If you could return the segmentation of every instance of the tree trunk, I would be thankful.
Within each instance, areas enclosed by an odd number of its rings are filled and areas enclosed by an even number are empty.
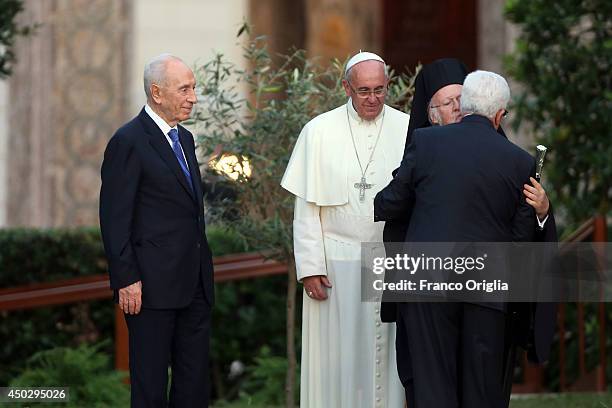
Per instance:
[[[295,266],[292,256],[287,263],[288,267],[287,309],[286,337],[287,345],[287,364],[286,384],[285,388],[286,394],[286,408],[295,408],[295,394],[296,372],[297,364],[295,346],[295,319],[296,297],[297,286]]]

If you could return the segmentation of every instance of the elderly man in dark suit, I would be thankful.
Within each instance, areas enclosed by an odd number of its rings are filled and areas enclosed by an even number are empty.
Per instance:
[[[412,242],[499,242],[532,240],[536,220],[534,211],[522,195],[523,187],[533,173],[535,162],[529,154],[510,142],[496,131],[505,115],[510,93],[506,81],[499,75],[484,71],[476,71],[465,78],[461,96],[461,110],[464,116],[460,123],[416,130],[397,174],[390,184],[375,197],[375,220],[385,221],[404,218],[410,202],[412,213],[405,241]],[[408,341],[413,390],[412,403],[415,408],[444,407],[503,407],[505,403],[501,380],[504,365],[505,309],[504,304],[442,303],[399,303],[398,318],[405,333],[400,337]]]
[[[202,186],[192,134],[178,123],[188,119],[197,100],[195,93],[196,82],[193,73],[179,58],[164,53],[145,65],[144,82],[147,104],[136,117],[116,131],[107,146],[101,171],[100,220],[105,251],[108,259],[111,287],[115,292],[115,299],[124,312],[129,332],[129,349],[132,407],[167,407],[168,365],[172,370],[172,382],[170,392],[170,407],[202,407],[208,405],[208,356],[211,308],[214,300],[212,258],[205,234]]]
[[[429,127],[433,125],[443,126],[460,121],[460,96],[463,82],[468,72],[464,64],[459,60],[452,58],[442,58],[424,66],[415,79],[415,89],[406,141],[406,147],[411,143],[412,134],[416,129]],[[508,308],[507,318],[506,345],[507,363],[503,379],[507,401],[510,396],[516,357],[516,346],[519,345],[527,350],[529,360],[535,363],[543,363],[548,360],[556,322],[556,303],[511,303]],[[536,211],[538,222],[534,227],[534,242],[557,242],[557,236],[555,218],[545,190],[537,181],[533,181],[533,185],[526,184],[523,192],[527,201]],[[404,218],[386,222],[384,228],[384,239],[387,246],[387,257],[395,248],[391,243],[403,241],[408,227],[410,216],[409,211]],[[396,322],[396,302],[383,302],[381,306],[381,319],[386,322]],[[402,359],[397,369],[405,375],[404,382],[408,383],[411,376],[411,372],[409,359]],[[400,339],[403,331],[400,326],[397,333],[400,337],[398,344],[407,345]],[[397,350],[399,355],[409,355],[409,349]],[[387,270],[388,280],[392,280],[393,271]],[[501,126],[496,130],[505,137]]]

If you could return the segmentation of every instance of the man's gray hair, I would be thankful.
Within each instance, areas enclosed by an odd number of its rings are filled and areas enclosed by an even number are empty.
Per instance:
[[[461,112],[464,114],[479,114],[491,119],[501,109],[505,109],[510,99],[510,92],[509,87],[505,79],[501,76],[493,72],[478,70],[467,75],[464,81],[461,96]]]
[[[166,63],[172,60],[183,62],[181,59],[168,53],[164,53],[155,57],[145,65],[144,72],[144,87],[147,98],[147,100],[151,100],[151,84],[164,84],[166,80]]]

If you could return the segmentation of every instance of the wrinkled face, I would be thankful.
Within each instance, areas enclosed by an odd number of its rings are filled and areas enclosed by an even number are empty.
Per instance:
[[[196,83],[194,75],[190,68],[180,61],[171,60],[167,62],[165,79],[162,84],[153,84],[151,87],[152,98],[161,117],[171,126],[175,126],[176,124],[189,118],[193,107],[197,100],[195,93],[195,89]]]
[[[353,105],[356,111],[361,118],[368,121],[373,120],[379,115],[383,108],[387,89],[387,80],[384,68],[384,64],[379,61],[373,60],[368,60],[357,64],[351,68],[348,80],[343,80],[343,85],[347,96],[351,97]]]
[[[430,121],[432,124],[445,125],[459,122],[461,120],[460,103],[462,85],[456,84],[451,84],[440,89],[433,95],[428,108]]]

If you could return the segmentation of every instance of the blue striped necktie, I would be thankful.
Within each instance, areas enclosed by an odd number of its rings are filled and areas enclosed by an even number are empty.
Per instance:
[[[192,193],[194,193],[194,189],[189,169],[185,160],[183,153],[182,147],[179,140],[178,129],[171,129],[168,134],[172,142],[172,149],[186,178]]]

